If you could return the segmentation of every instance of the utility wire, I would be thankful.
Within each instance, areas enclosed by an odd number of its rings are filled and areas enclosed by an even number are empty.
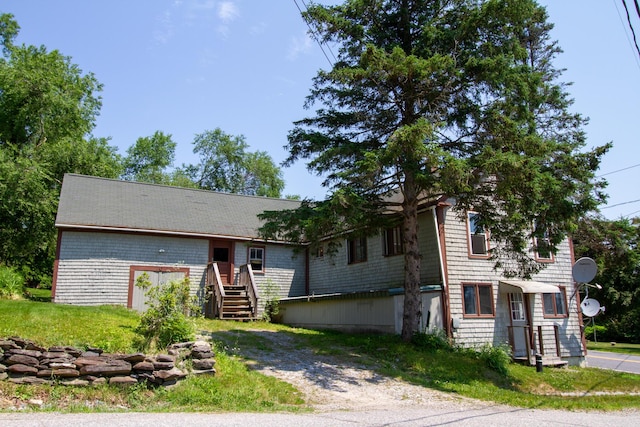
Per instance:
[[[627,21],[632,34],[635,47],[639,57],[640,57],[640,48],[638,44],[636,36],[631,20],[629,12],[627,5],[626,0],[622,0],[622,3],[624,7],[626,14]],[[640,16],[640,8],[638,5],[637,0],[634,0],[639,16]]]
[[[623,205],[635,203],[640,202],[640,198],[635,200],[624,202],[618,203],[613,205],[609,205],[601,208],[602,209],[607,209]]]
[[[617,0],[612,0],[616,9],[618,15],[624,31],[627,41],[628,42],[631,49],[633,50],[633,45],[628,33],[626,29],[626,23],[625,23],[620,10]],[[639,69],[640,69],[640,58],[636,57],[635,52],[633,55],[635,62]]]
[[[634,165],[620,169],[605,173],[597,176],[599,178],[604,176],[609,175],[620,172],[630,169],[635,168],[640,166],[640,164],[636,164]]]
[[[313,29],[307,19],[303,18],[308,27],[313,39],[314,39],[319,46],[323,54],[331,66],[333,68],[333,63],[327,54],[317,34]],[[302,17],[303,12],[297,1],[298,0],[293,0]],[[301,0],[305,8],[306,10],[306,4],[304,4],[304,0]],[[335,55],[331,52],[335,61]]]

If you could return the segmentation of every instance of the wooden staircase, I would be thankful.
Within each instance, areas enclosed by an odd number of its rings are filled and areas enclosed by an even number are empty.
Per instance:
[[[255,318],[250,298],[245,285],[224,285],[225,296],[222,302],[221,309],[219,315],[219,319],[228,320],[255,320]]]
[[[247,264],[240,267],[237,282],[234,284],[223,283],[220,277],[219,271],[216,263],[210,263],[208,267],[206,279],[206,285],[208,292],[208,300],[205,312],[206,317],[215,318],[226,320],[247,321],[257,319],[258,305],[258,294],[251,266]]]

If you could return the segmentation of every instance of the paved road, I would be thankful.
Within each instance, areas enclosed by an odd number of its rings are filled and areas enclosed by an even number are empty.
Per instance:
[[[640,411],[628,411],[611,413],[533,410],[499,406],[492,407],[484,405],[473,407],[466,406],[462,409],[453,403],[451,407],[397,409],[358,411],[343,411],[302,414],[224,413],[220,414],[204,413],[113,413],[73,414],[29,413],[0,413],[0,425],[15,427],[29,426],[50,427],[65,427],[74,426],[93,427],[108,425],[112,427],[174,427],[178,426],[201,427],[230,426],[245,427],[249,425],[264,427],[343,426],[399,426],[403,427],[452,425],[461,426],[489,426],[512,427],[530,425],[538,427],[553,426],[575,426],[600,427],[604,426],[633,427],[640,425]]]
[[[587,356],[587,363],[589,367],[593,367],[640,374],[640,356],[637,356],[625,354],[621,354],[609,352],[595,351],[589,350]]]

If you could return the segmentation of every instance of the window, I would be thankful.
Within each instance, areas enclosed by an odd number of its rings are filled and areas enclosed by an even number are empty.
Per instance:
[[[264,252],[265,252],[263,247],[249,247],[249,257],[248,261],[252,268],[253,272],[260,272],[264,271]]]
[[[320,258],[324,257],[324,246],[325,245],[321,244],[316,248],[315,256],[318,258]]]
[[[523,293],[510,293],[509,296],[510,307],[511,315],[511,319],[517,321],[525,321],[525,316],[523,298]]]
[[[384,255],[389,256],[398,255],[403,253],[402,236],[402,232],[400,227],[393,227],[395,228],[386,229],[383,236],[384,238]]]
[[[543,293],[543,303],[544,317],[567,317],[566,293],[566,289],[562,286],[559,293]]]
[[[367,261],[367,241],[365,237],[359,237],[361,238],[350,239],[347,241],[348,251],[348,264],[363,262]]]
[[[548,229],[545,229],[541,236],[534,237],[534,247],[536,260],[543,262],[548,262],[553,261],[553,254],[551,248],[551,244]]]
[[[492,285],[488,284],[463,284],[464,310],[464,316],[489,317],[493,317],[494,315],[493,292]]]
[[[488,240],[487,233],[483,227],[479,223],[479,214],[471,212],[468,215],[469,246],[471,255],[478,256],[488,256]]]

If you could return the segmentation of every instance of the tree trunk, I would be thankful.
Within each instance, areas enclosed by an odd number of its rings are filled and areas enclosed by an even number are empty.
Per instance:
[[[404,257],[404,294],[403,321],[401,337],[405,341],[410,341],[415,333],[419,332],[419,323],[421,314],[420,293],[420,266],[421,258],[418,239],[418,204],[416,190],[412,177],[407,177],[404,184],[403,219],[403,240],[405,252]]]

